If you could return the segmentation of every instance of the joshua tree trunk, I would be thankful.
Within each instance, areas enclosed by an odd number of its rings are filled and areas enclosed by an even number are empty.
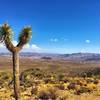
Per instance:
[[[13,52],[13,59],[12,57],[13,61],[13,75],[14,83],[14,87],[15,99],[18,100],[20,99],[20,92],[19,87],[20,83],[19,76],[19,53],[17,52]]]

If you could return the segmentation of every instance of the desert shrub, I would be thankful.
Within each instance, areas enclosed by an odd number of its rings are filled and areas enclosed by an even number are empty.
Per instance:
[[[75,94],[79,95],[83,93],[91,92],[96,89],[96,85],[92,83],[90,83],[85,86],[80,86],[80,88],[76,89],[74,90],[76,90],[75,93]]]
[[[34,95],[32,94],[36,95],[38,92],[38,88],[36,87],[32,87],[31,94]]]
[[[99,75],[100,75],[100,68],[96,68],[91,71],[92,72],[94,76]]]
[[[67,100],[68,98],[68,96],[66,95],[59,97],[58,100]]]
[[[44,78],[44,79],[45,84],[52,83],[50,84],[55,84],[56,82],[56,81],[50,78]]]
[[[77,85],[83,86],[84,85],[82,81],[78,80],[76,82]]]
[[[93,77],[97,78],[95,79],[100,79],[100,75],[97,75]]]
[[[22,81],[26,81],[28,76],[30,76],[32,69],[28,70],[30,69],[23,71],[20,75],[20,80]]]
[[[65,90],[67,88],[63,85],[65,84],[57,84],[54,86],[60,90]]]
[[[96,84],[92,83],[88,84],[87,83],[87,87],[90,91],[94,91],[92,90],[96,89]]]
[[[65,76],[64,74],[59,74],[58,77],[58,81],[63,81]]]
[[[49,88],[45,90],[41,90],[38,95],[38,98],[43,100],[47,100],[51,99],[52,100],[56,100],[57,96],[56,91],[58,91],[54,88]]]
[[[93,81],[94,84],[98,84],[100,82],[96,79],[94,80]]]
[[[75,94],[80,95],[80,94],[90,92],[90,91],[87,87],[81,86],[83,87],[79,87],[81,88],[77,90],[76,89]]]
[[[32,75],[40,79],[44,77],[44,72],[41,70],[37,68],[35,69],[33,69],[32,73],[31,71],[31,75]]]
[[[0,87],[4,86],[4,80],[1,80],[0,78]]]
[[[12,79],[12,75],[10,73],[2,72],[0,74],[0,79],[7,80],[8,80]]]
[[[49,92],[45,91],[41,91],[38,96],[39,99],[46,100],[50,99]]]
[[[68,100],[68,92],[64,91],[57,91],[57,96],[58,94],[57,100]]]
[[[94,77],[99,76],[100,76],[100,68],[94,68],[89,70],[88,70],[79,74],[79,76],[84,77],[91,77],[96,76]]]
[[[68,77],[64,77],[64,79],[62,80],[64,83],[68,83],[70,81],[66,78]]]
[[[70,89],[74,90],[76,88],[76,84],[74,83],[70,83],[67,87],[70,91]]]
[[[32,78],[42,79],[44,76],[44,72],[37,68],[33,69],[29,69],[22,72],[20,76],[20,80],[22,81],[26,81],[31,79]]]
[[[86,81],[88,83],[92,83],[93,81],[93,79],[89,78],[87,78]]]
[[[32,87],[34,83],[33,84],[33,80],[28,80],[30,81],[26,81],[24,85],[24,87]]]

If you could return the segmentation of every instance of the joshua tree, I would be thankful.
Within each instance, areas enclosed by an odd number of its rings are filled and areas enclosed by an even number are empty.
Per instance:
[[[20,87],[19,74],[19,52],[28,41],[30,40],[32,31],[31,32],[31,27],[24,27],[21,32],[19,36],[19,44],[18,42],[17,46],[14,46],[12,42],[12,37],[13,33],[11,28],[8,24],[4,24],[0,26],[0,42],[3,42],[8,50],[12,53],[13,67],[13,75],[14,87],[15,99],[18,100],[20,99],[20,92],[19,85]]]

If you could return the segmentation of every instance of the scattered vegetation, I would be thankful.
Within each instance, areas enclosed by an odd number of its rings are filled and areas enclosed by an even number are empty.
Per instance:
[[[68,76],[65,74],[61,74],[44,72],[42,69],[37,68],[31,69],[33,68],[26,70],[22,72],[21,71],[20,78],[20,82],[21,96],[21,100],[72,100],[76,98],[76,100],[78,96],[80,97],[86,95],[86,94],[97,98],[100,98],[100,79],[99,79],[95,77],[72,77]],[[6,74],[5,72],[1,72],[0,75],[0,100],[4,100],[5,97],[5,100],[13,100],[14,98],[13,89],[13,85],[11,81],[12,81],[12,74],[8,73]],[[87,100],[89,100],[88,98]],[[98,100],[100,99],[96,99]]]

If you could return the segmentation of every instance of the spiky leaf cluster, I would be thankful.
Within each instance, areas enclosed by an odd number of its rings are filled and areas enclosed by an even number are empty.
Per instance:
[[[4,25],[0,26],[0,42],[4,42],[6,46],[7,49],[12,52],[17,52],[21,50],[24,45],[28,42],[31,37],[31,32],[32,34],[31,27],[24,27],[21,32],[19,36],[19,42],[16,47],[12,44],[12,37],[13,33],[11,27],[7,24],[2,24]]]
[[[32,31],[31,32],[31,27],[24,27],[19,36],[19,40],[20,44],[24,45],[29,42],[29,41],[31,37]]]
[[[0,26],[0,42],[4,42],[6,39],[9,43],[12,39],[12,37],[13,33],[11,27],[6,23],[7,24],[2,24],[4,25]]]

